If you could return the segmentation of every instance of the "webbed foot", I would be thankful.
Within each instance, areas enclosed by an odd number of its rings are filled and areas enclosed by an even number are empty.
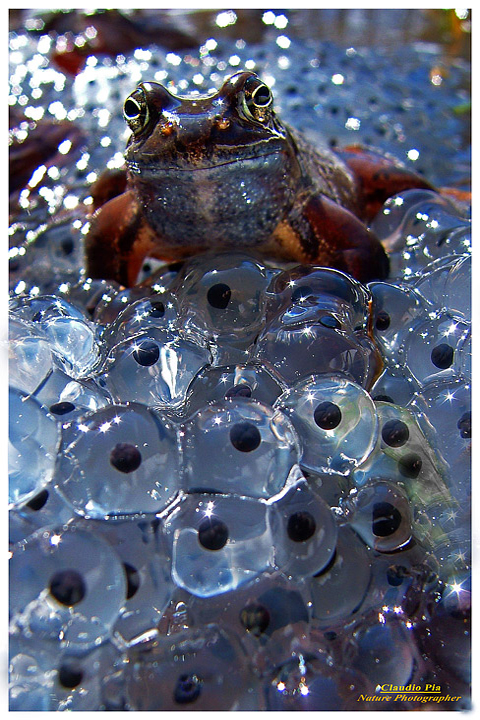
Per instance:
[[[287,219],[276,230],[270,252],[299,262],[323,265],[347,272],[362,282],[369,282],[375,279],[385,279],[389,272],[389,262],[388,257],[382,245],[375,235],[351,212],[322,194],[310,197],[304,204],[299,203],[293,209]]]
[[[89,231],[85,242],[86,272],[89,277],[113,280],[126,287],[134,285],[145,258],[154,251],[157,245],[157,238],[142,217],[132,191],[128,191],[106,202],[92,217]]]
[[[353,172],[357,184],[358,202],[358,215],[366,221],[372,220],[388,198],[409,189],[435,189],[430,183],[401,164],[396,160],[371,150],[364,149],[359,146],[352,145],[344,148],[337,153]]]

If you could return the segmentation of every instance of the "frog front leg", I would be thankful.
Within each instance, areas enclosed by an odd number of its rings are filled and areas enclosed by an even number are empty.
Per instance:
[[[350,211],[323,195],[315,194],[302,200],[298,199],[287,217],[277,228],[267,251],[272,254],[302,263],[310,263],[330,267],[347,272],[362,282],[385,279],[389,272],[389,260],[381,243],[374,234]]]
[[[357,188],[359,215],[366,221],[371,221],[380,210],[385,201],[392,196],[410,189],[435,189],[430,183],[400,163],[395,159],[358,146],[348,146],[337,153],[352,171],[356,182]]]
[[[146,257],[155,254],[159,243],[158,238],[145,221],[132,191],[127,191],[105,203],[92,217],[85,243],[86,273],[88,277],[113,280],[126,287],[134,285],[139,272]]]

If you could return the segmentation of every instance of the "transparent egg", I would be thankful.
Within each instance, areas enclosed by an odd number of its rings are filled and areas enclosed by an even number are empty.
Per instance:
[[[278,493],[284,487],[292,467],[298,462],[299,452],[297,436],[290,422],[283,413],[268,406],[245,397],[233,397],[204,407],[182,426],[182,442],[184,462],[184,490],[191,492],[230,492],[256,498],[268,498]]]
[[[109,674],[111,667],[122,658],[122,653],[109,642],[82,655],[69,654],[52,643],[41,642],[36,638],[13,637],[11,642],[10,659],[10,693],[11,699],[10,710],[23,711],[97,711],[102,705],[102,688],[105,676]]]
[[[420,322],[425,316],[428,306],[426,301],[416,290],[384,282],[377,282],[369,285],[373,298],[373,310],[372,314],[373,332],[376,341],[387,358],[396,359],[399,348],[414,326]]]
[[[63,430],[62,451],[64,459],[57,472],[56,479],[60,492],[79,514],[92,518],[109,518],[140,513],[161,511],[174,497],[180,486],[180,459],[176,432],[161,414],[135,402],[127,405],[113,405],[88,414],[68,424]]]
[[[413,411],[418,410],[427,418],[430,431],[428,438],[437,455],[444,459],[447,464],[446,480],[451,494],[462,504],[469,504],[471,493],[471,436],[472,432],[471,391],[469,384],[465,383],[461,380],[454,380],[443,382],[432,382],[425,386],[415,397],[410,406]]]
[[[111,547],[99,537],[84,527],[68,526],[43,528],[30,537],[25,545],[17,548],[10,561],[10,613],[14,626],[42,639],[61,639],[66,648],[93,648],[107,638],[125,600],[126,586],[125,575],[119,559]]]
[[[356,655],[352,663],[353,668],[364,674],[372,688],[384,684],[400,687],[405,687],[415,679],[415,674],[420,662],[419,654],[408,630],[400,619],[389,617],[387,613],[380,612],[371,615],[354,631],[354,637],[356,648]]]
[[[364,689],[364,682],[359,675],[346,668],[337,668],[322,654],[297,649],[295,653],[281,665],[275,669],[266,686],[267,709],[273,711],[334,711],[345,710],[353,699],[357,699],[359,695]]]
[[[269,521],[272,532],[276,566],[287,575],[298,578],[315,575],[326,567],[334,555],[337,539],[337,527],[335,518],[330,508],[320,496],[315,494],[299,474],[299,480],[278,499],[269,506]]]
[[[436,259],[407,279],[412,283],[414,288],[436,309],[444,308],[448,307],[448,302],[445,291],[445,286],[449,271],[458,261],[458,255],[447,255]]]
[[[53,477],[60,440],[59,428],[55,419],[51,413],[33,397],[26,395],[15,388],[9,388],[9,433],[8,456],[9,490],[9,502],[11,506],[18,506],[28,501],[46,486]]]
[[[102,536],[114,549],[122,564],[126,582],[126,601],[114,626],[113,632],[121,637],[127,642],[131,642],[134,638],[142,635],[158,625],[171,599],[174,588],[170,574],[170,564],[162,534],[160,520],[154,516],[144,516],[141,520],[107,523],[99,521],[95,524],[97,533]]]
[[[370,295],[366,287],[348,275],[339,271],[327,268],[306,265],[283,271],[274,277],[268,289],[267,298],[266,321],[267,327],[275,318],[285,325],[321,323],[325,327],[342,330],[347,333],[365,328],[368,321]]]
[[[312,614],[320,627],[325,628],[343,624],[351,620],[353,615],[361,608],[372,580],[372,560],[365,545],[348,525],[339,526],[335,552],[327,566],[313,576],[309,582],[312,601]]]
[[[425,424],[426,419],[419,411],[414,414],[410,410],[389,403],[379,402],[376,405],[379,422],[379,442],[375,452],[364,465],[354,471],[353,477],[354,482],[363,484],[369,477],[384,476],[397,481],[406,489],[409,498],[416,506],[419,502],[422,506],[432,507],[435,503],[450,503],[451,496],[446,487],[443,477],[446,468],[441,458],[435,455],[420,424]]]
[[[365,388],[370,386],[381,365],[377,349],[368,338],[349,335],[321,322],[315,324],[288,326],[274,321],[261,333],[252,352],[253,359],[264,364],[270,372],[278,375],[286,384],[291,385],[314,373],[339,373]]]
[[[113,323],[105,329],[105,342],[110,348],[123,341],[147,334],[152,330],[160,329],[165,330],[175,330],[178,318],[178,313],[176,299],[172,294],[166,292],[147,297],[143,297],[127,304],[125,308],[121,310]]]
[[[379,236],[389,251],[401,250],[405,243],[410,255],[414,253],[417,260],[424,261],[427,254],[431,257],[437,257],[446,253],[444,246],[449,236],[458,228],[467,228],[470,224],[468,220],[460,216],[454,205],[447,199],[438,193],[431,191],[418,191],[409,191],[410,196],[406,193],[390,198],[380,214],[377,221],[372,223],[372,230],[381,232]],[[398,211],[386,215],[385,210],[399,207],[402,211],[402,216],[397,226],[392,228],[391,214],[398,216]],[[384,234],[390,229],[389,235]],[[386,224],[384,218],[388,217]]]
[[[267,507],[263,502],[249,498],[231,495],[211,494],[206,492],[189,494],[180,500],[163,521],[172,560],[172,577],[177,586],[199,597],[209,597],[230,591],[252,580],[273,566],[273,542],[267,518]]]
[[[17,316],[29,321],[38,327],[39,332],[45,337],[60,368],[71,377],[78,378],[83,377],[92,372],[98,365],[101,359],[98,338],[95,327],[87,318],[82,311],[72,304],[61,298],[53,296],[40,296],[36,298],[18,299],[12,302],[11,306]]]
[[[447,671],[450,676],[450,682],[455,678],[469,686],[472,678],[471,600],[471,581],[469,573],[458,573],[449,577],[441,588],[441,595],[437,602],[432,609],[432,616],[429,621],[419,626],[417,633],[421,649],[434,659],[437,665]]]
[[[53,481],[49,483],[36,493],[22,505],[10,508],[8,516],[9,524],[9,545],[14,546],[23,542],[37,530],[46,526],[56,524],[66,524],[74,518],[75,514],[72,508],[57,491]]]
[[[467,321],[471,321],[471,302],[472,298],[471,275],[471,255],[460,256],[457,261],[450,269],[446,278],[445,287],[445,293],[446,297],[445,304],[449,311],[453,314],[462,316]]]
[[[183,405],[190,384],[197,373],[211,362],[211,355],[207,348],[175,332],[152,328],[149,332],[121,342],[112,349],[107,357],[102,380],[114,399],[119,402],[132,401],[163,408],[177,408]]]
[[[392,552],[406,546],[412,537],[412,513],[409,501],[401,488],[384,479],[376,479],[352,494],[345,504],[348,512],[348,522],[368,546],[380,552]]]
[[[37,324],[39,328],[43,328],[49,320],[61,317],[68,318],[74,318],[78,320],[85,320],[86,316],[77,304],[62,297],[51,295],[39,295],[35,297],[20,297],[11,299],[9,305],[12,312],[20,319]]]
[[[270,274],[266,267],[252,256],[241,253],[216,253],[199,256],[188,261],[183,268],[175,285],[175,289],[179,302],[180,319],[186,331],[198,332],[207,341],[215,341],[215,364],[224,364],[246,360],[245,353],[262,327],[265,301],[264,292],[268,284]]]
[[[377,237],[383,241],[389,240],[390,244],[396,246],[396,243],[403,243],[402,224],[405,218],[412,208],[416,208],[420,203],[424,203],[433,200],[437,202],[438,194],[433,191],[425,189],[413,189],[404,191],[387,199],[382,208],[372,222],[371,228]],[[440,196],[446,206],[451,204]]]
[[[304,597],[297,584],[278,572],[263,574],[247,585],[237,588],[234,592],[206,598],[192,596],[187,600],[188,617],[193,626],[200,627],[215,622],[235,632],[249,652],[254,653],[277,633],[283,633],[288,628],[302,622],[305,627],[309,620],[309,614]],[[258,658],[258,664],[262,665],[263,658]],[[257,659],[251,658],[254,663]]]
[[[9,319],[9,348],[8,352],[9,372],[9,381],[10,385],[18,388],[26,393],[34,393],[45,381],[52,369],[53,365],[52,349],[42,333],[38,333],[31,322],[18,319],[12,314]]]
[[[469,330],[469,325],[447,312],[439,312],[432,315],[416,325],[405,337],[401,350],[402,356],[402,363],[406,365],[420,384],[424,384],[436,378],[453,374],[458,350],[466,338]]]
[[[131,709],[137,711],[226,711],[235,710],[250,681],[246,656],[237,638],[225,629],[212,625],[208,625],[201,629],[186,630],[160,640],[152,647],[133,646],[128,650],[129,662],[127,668],[127,698]]]
[[[299,436],[302,448],[300,463],[308,469],[319,472],[348,474],[353,468],[365,461],[377,442],[378,424],[375,407],[368,393],[356,383],[341,377],[324,375],[312,375],[284,392],[275,403],[275,407],[281,410],[289,417]]]
[[[249,398],[271,406],[282,392],[284,387],[280,380],[276,378],[261,364],[253,363],[215,367],[210,366],[201,371],[194,379],[189,389],[185,412],[188,416],[199,410],[208,403],[214,401],[221,401],[227,398],[233,399],[237,397]]]
[[[407,367],[403,367],[395,363],[387,365],[370,390],[370,395],[374,401],[390,402],[396,405],[405,406],[410,402],[420,387],[419,383],[415,379]]]
[[[35,392],[35,397],[46,406],[57,421],[63,424],[90,412],[104,407],[111,402],[109,395],[98,385],[92,380],[88,379],[74,380],[56,367],[49,376],[46,382]]]

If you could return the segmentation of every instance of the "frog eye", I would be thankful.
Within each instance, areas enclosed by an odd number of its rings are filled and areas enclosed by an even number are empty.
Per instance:
[[[124,117],[127,123],[134,134],[138,133],[147,125],[149,118],[148,104],[145,99],[145,95],[141,89],[137,88],[130,96],[128,96],[124,104]]]
[[[251,77],[245,82],[244,91],[243,107],[246,115],[260,121],[265,120],[266,116],[272,105],[273,101],[273,94],[268,86],[256,77]]]

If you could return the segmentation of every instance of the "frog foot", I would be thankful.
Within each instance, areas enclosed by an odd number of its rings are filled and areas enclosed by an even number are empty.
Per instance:
[[[423,189],[436,190],[433,186],[424,179],[399,163],[396,159],[356,145],[347,146],[337,153],[352,171],[357,185],[358,207],[358,215],[367,222],[373,219],[388,198],[410,189]]]
[[[134,285],[144,259],[155,246],[156,237],[143,219],[132,191],[126,191],[105,203],[92,217],[85,244],[86,273],[89,278],[113,280],[127,287]]]
[[[285,221],[278,226],[267,251],[271,255],[298,262],[328,266],[348,273],[363,283],[384,279],[389,275],[389,259],[381,243],[356,215],[323,195],[314,195],[302,202],[297,202]]]

